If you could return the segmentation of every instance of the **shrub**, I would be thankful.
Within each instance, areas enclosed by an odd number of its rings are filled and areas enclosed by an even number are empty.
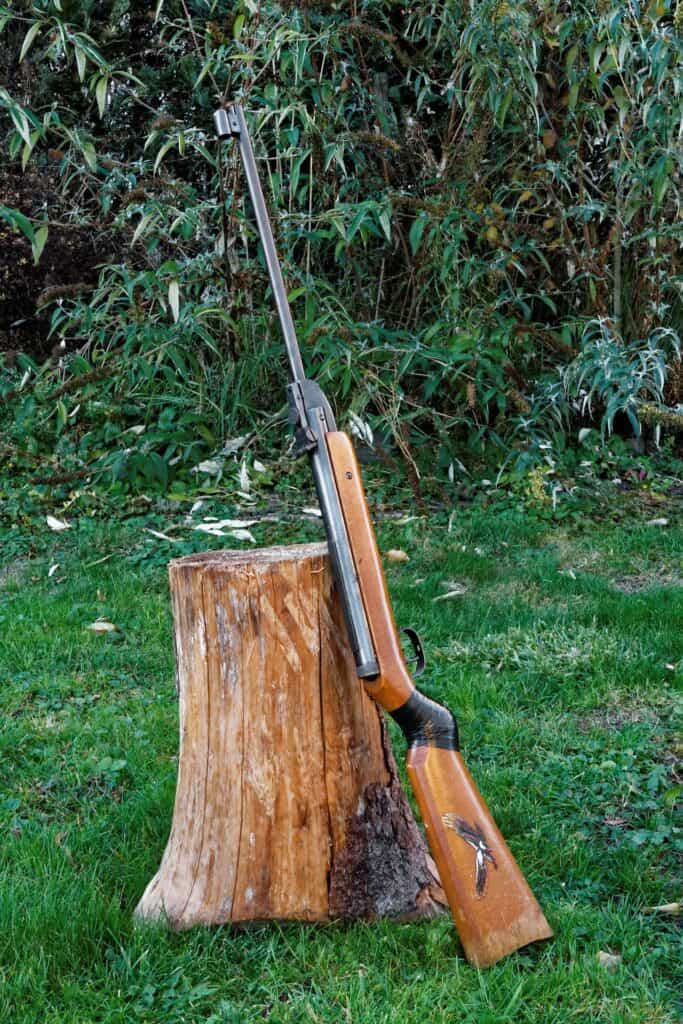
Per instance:
[[[91,234],[96,255],[75,282],[57,267],[31,322],[58,347],[48,363],[23,358],[3,372],[18,444],[134,480],[143,470],[165,480],[281,409],[283,374],[278,333],[234,151],[218,152],[211,137],[211,110],[226,97],[240,98],[248,110],[308,369],[348,408],[389,428],[409,463],[426,438],[442,472],[468,447],[479,450],[484,442],[525,447],[569,421],[566,389],[587,385],[590,409],[609,429],[619,406],[632,416],[642,395],[662,400],[661,378],[683,320],[680,277],[674,271],[680,237],[680,16],[670,1],[558,5],[548,2],[414,3],[407,12],[386,0],[364,0],[351,17],[345,5],[237,2],[229,12],[182,0],[160,2],[155,13],[123,0],[91,5],[83,0],[40,1],[0,8],[4,147],[14,167],[56,174],[69,225]],[[60,229],[50,208],[17,209],[5,202],[13,229],[25,235],[41,262],[47,259]],[[589,376],[617,337],[608,358],[619,371],[619,385]],[[11,312],[1,325],[7,348],[28,350],[23,335],[18,346]]]

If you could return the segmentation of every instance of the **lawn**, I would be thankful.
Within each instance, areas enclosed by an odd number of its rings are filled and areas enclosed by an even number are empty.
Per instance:
[[[21,1024],[118,1024],[124,1022],[353,1022],[359,1024],[470,1022],[633,1024],[676,1021],[681,918],[652,909],[681,899],[675,820],[683,658],[683,528],[670,513],[668,525],[652,525],[640,514],[617,525],[578,521],[571,528],[512,510],[495,515],[468,509],[456,519],[386,519],[380,527],[380,546],[408,551],[409,561],[389,563],[388,578],[399,621],[418,628],[428,649],[424,691],[449,704],[458,715],[466,759],[557,935],[481,974],[465,963],[449,916],[430,922],[203,930],[180,934],[133,925],[133,909],[162,856],[171,820],[177,762],[177,719],[166,561],[180,553],[222,543],[193,531],[178,512],[109,522],[73,515],[71,529],[56,533],[35,524],[24,547],[8,534],[0,582],[0,1021]],[[259,544],[320,538],[318,522],[267,521],[252,528]],[[176,517],[175,544],[144,531],[163,528]],[[86,628],[100,617],[118,626],[104,636]],[[391,727],[401,761],[401,737]],[[616,957],[608,968],[598,954]]]

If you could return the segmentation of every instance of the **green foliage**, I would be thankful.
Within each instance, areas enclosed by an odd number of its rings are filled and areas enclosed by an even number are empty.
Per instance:
[[[31,244],[35,262],[38,263],[47,238],[48,228],[44,226],[35,230],[31,221],[18,210],[9,208],[0,204],[0,217],[6,221],[13,227],[21,231]]]
[[[133,488],[183,478],[231,437],[250,433],[280,411],[283,379],[278,333],[234,151],[218,152],[210,137],[212,108],[227,97],[242,100],[249,113],[307,365],[337,400],[394,437],[408,464],[428,444],[436,476],[487,441],[523,459],[571,423],[578,380],[590,396],[589,411],[611,430],[616,411],[624,411],[639,430],[638,403],[647,397],[675,408],[683,397],[676,359],[683,309],[676,257],[680,243],[681,32],[671,0],[624,4],[478,3],[416,3],[406,12],[385,0],[366,0],[351,13],[342,5],[240,1],[229,8],[168,0],[144,11],[126,0],[41,2],[0,7],[6,86],[0,92],[5,150],[16,165],[56,176],[73,222],[114,239],[119,257],[102,268],[97,287],[45,289],[36,326],[64,349],[46,365],[6,367],[0,386],[10,397],[17,446],[53,455],[63,471],[88,469]],[[45,262],[57,227],[42,210],[3,210]],[[604,338],[620,381],[604,380]]]
[[[616,336],[608,321],[593,321],[586,325],[581,341],[579,356],[563,371],[564,383],[569,394],[580,401],[582,415],[591,414],[593,404],[596,400],[604,410],[602,427],[611,433],[615,416],[619,411],[627,415],[637,436],[641,430],[638,415],[638,403],[647,397],[659,403],[663,402],[667,371],[667,359],[674,355],[680,361],[681,351],[679,339],[671,329],[661,328],[654,331],[646,340],[635,340],[628,344]]]

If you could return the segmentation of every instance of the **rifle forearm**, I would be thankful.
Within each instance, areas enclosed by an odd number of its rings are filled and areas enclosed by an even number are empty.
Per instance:
[[[352,649],[358,674],[364,680],[378,677],[379,669],[349,540],[347,528],[326,443],[328,417],[324,406],[320,404],[308,408],[308,423],[315,445],[310,454],[312,468],[317,494],[324,519],[333,571],[339,590]],[[321,391],[320,402],[325,401]]]

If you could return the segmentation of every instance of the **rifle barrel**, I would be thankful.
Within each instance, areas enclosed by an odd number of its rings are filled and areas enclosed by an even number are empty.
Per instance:
[[[214,117],[217,135],[221,139],[231,136],[238,139],[239,148],[265,258],[272,290],[281,326],[293,381],[304,381],[305,374],[284,280],[282,274],[254,155],[242,108],[239,104],[233,104],[226,109],[222,108],[215,112]]]
[[[238,139],[242,160],[281,325],[294,382],[288,389],[291,410],[297,424],[303,431],[328,540],[330,557],[341,598],[358,675],[365,680],[375,678],[379,671],[375,651],[333,474],[325,439],[326,434],[336,428],[332,411],[318,385],[306,378],[260,181],[246,121],[241,106],[235,104],[215,111],[214,118],[218,139],[233,137]]]

